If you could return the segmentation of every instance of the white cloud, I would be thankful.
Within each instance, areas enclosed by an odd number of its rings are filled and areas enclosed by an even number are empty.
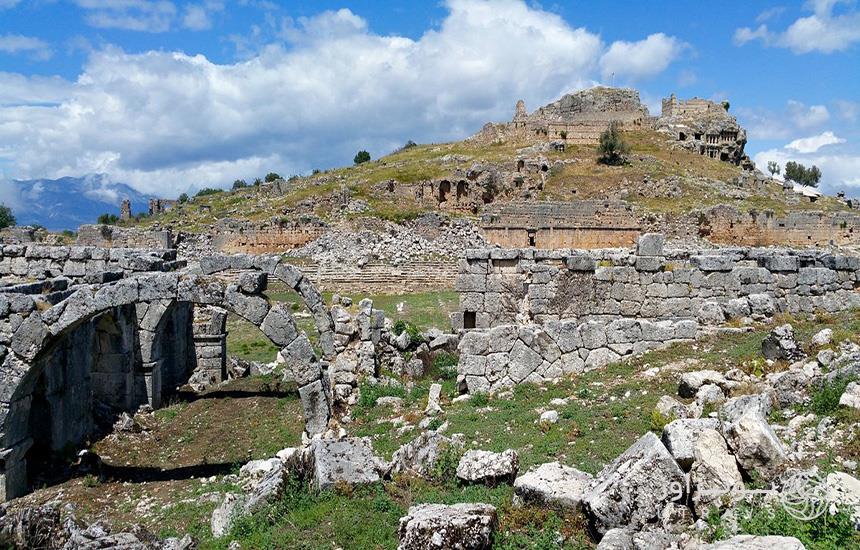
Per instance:
[[[43,77],[39,76],[27,77],[19,74],[0,72],[0,108],[5,105],[38,105],[59,103],[70,98],[73,84],[59,77]],[[3,120],[2,111],[0,111],[0,120]]]
[[[76,4],[86,11],[85,20],[89,25],[100,28],[110,28],[157,33],[169,31],[176,15],[176,7],[172,2],[165,0],[75,0]]]
[[[34,59],[43,60],[47,60],[53,55],[50,46],[44,41],[38,38],[26,36],[18,34],[5,34],[0,36],[0,52],[12,54],[23,53],[30,54]]]
[[[0,0],[0,9],[10,9],[16,6],[20,1],[21,0]]]
[[[807,8],[813,12],[811,16],[800,17],[782,32],[770,30],[765,23],[755,29],[744,27],[735,30],[734,41],[738,46],[754,40],[759,40],[766,46],[774,46],[787,48],[798,54],[818,52],[827,54],[848,49],[860,40],[860,11],[853,10],[854,2],[843,0],[814,0],[807,3]],[[838,4],[845,4],[852,10],[834,15],[835,8]]]
[[[196,31],[209,30],[212,26],[212,14],[223,10],[225,5],[221,2],[209,1],[201,4],[189,4],[185,6],[182,21],[182,26],[188,29]]]
[[[635,42],[619,41],[614,42],[600,60],[600,64],[603,78],[607,78],[612,74],[629,77],[632,81],[656,75],[664,71],[680,54],[685,46],[683,42],[662,33],[650,34],[646,39]]]
[[[842,100],[835,100],[835,104],[840,117],[844,120],[852,123],[856,121],[860,112],[860,103],[852,101]]]
[[[826,131],[818,135],[797,139],[787,144],[785,148],[793,150],[800,153],[814,153],[823,147],[829,145],[845,143],[845,139],[837,137],[832,131]]]
[[[757,166],[763,168],[767,166],[768,161],[774,161],[784,167],[785,163],[789,161],[799,162],[807,166],[817,165],[822,173],[822,179],[820,187],[823,191],[831,194],[837,191],[860,187],[860,154],[845,153],[837,154],[804,154],[787,148],[766,150],[756,154],[754,160]]]
[[[290,22],[284,29],[290,47],[277,44],[264,45],[245,61],[219,65],[202,56],[160,51],[132,54],[109,48],[92,52],[76,81],[46,86],[61,100],[54,106],[14,105],[0,108],[0,164],[8,165],[16,177],[25,178],[104,173],[144,191],[171,196],[195,187],[227,184],[237,178],[252,178],[272,170],[288,174],[350,162],[356,150],[367,149],[376,157],[411,139],[422,142],[460,139],[478,130],[485,121],[510,119],[516,99],[523,98],[532,109],[566,92],[594,84],[601,68],[596,61],[607,51],[599,36],[582,28],[572,28],[560,16],[531,7],[519,0],[449,0],[447,17],[418,39],[373,34],[365,21],[347,9]],[[640,49],[672,55],[679,42],[669,36],[655,35],[608,51],[634,46],[636,62],[623,67],[625,74],[642,76],[662,70],[669,60],[650,62]],[[78,0],[96,10],[107,10],[103,2]],[[139,9],[140,0],[124,0],[123,6]],[[19,87],[11,86],[10,96],[22,97]],[[24,84],[37,87],[33,79]]]
[[[808,107],[799,101],[789,100],[787,104],[788,106],[788,112],[792,120],[797,127],[801,129],[807,129],[816,127],[826,122],[830,117],[828,109],[823,105],[813,105]]]

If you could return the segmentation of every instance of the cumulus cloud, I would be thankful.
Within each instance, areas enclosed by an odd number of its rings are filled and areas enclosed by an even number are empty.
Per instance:
[[[628,49],[637,61],[616,69],[639,78],[665,68],[679,42],[661,34],[607,49],[598,35],[569,25],[560,16],[531,7],[519,0],[450,0],[442,23],[415,39],[372,33],[364,20],[349,10],[333,11],[291,21],[283,27],[284,43],[268,43],[247,59],[231,64],[216,64],[201,55],[159,51],[131,54],[112,47],[92,52],[77,80],[56,85],[57,104],[0,106],[0,163],[11,165],[17,178],[106,173],[143,191],[172,196],[194,187],[225,184],[236,178],[250,178],[271,170],[288,174],[347,163],[360,148],[379,156],[410,140],[425,141],[460,139],[478,130],[485,121],[510,119],[516,99],[523,98],[531,109],[556,98],[562,93],[592,85],[605,66],[597,63],[602,54]],[[642,50],[665,56],[652,64]],[[93,6],[108,2],[86,1]]]
[[[818,128],[830,119],[830,113],[825,105],[813,105],[809,106],[799,101],[788,100],[784,109],[778,112],[767,109],[739,108],[737,112],[741,123],[747,128],[748,136],[753,140],[791,139],[801,132],[805,133]]]
[[[760,40],[764,45],[787,48],[798,54],[813,52],[828,53],[847,50],[860,40],[860,11],[854,10],[854,2],[847,0],[814,0],[807,3],[807,9],[813,12],[812,15],[799,18],[783,31],[771,31],[765,23],[754,29],[747,27],[738,28],[734,35],[734,40],[737,45],[743,45],[751,41]],[[836,7],[841,4],[845,4],[849,11],[835,13]]]
[[[793,150],[800,153],[814,153],[823,147],[829,145],[845,143],[845,139],[837,137],[832,131],[826,131],[818,135],[796,139],[786,145],[785,148]]]
[[[52,55],[52,51],[49,45],[44,41],[38,38],[26,36],[18,34],[4,34],[0,36],[0,52],[12,54],[23,53],[28,54],[35,59],[42,60],[48,60]]]
[[[685,45],[677,39],[661,33],[650,34],[646,39],[634,42],[618,41],[613,43],[600,60],[601,71],[604,79],[613,74],[636,80],[656,75],[664,71],[681,53]]]
[[[762,167],[767,166],[768,161],[774,161],[783,167],[787,161],[799,162],[807,166],[817,165],[822,173],[822,179],[820,187],[824,192],[833,193],[837,191],[860,187],[860,154],[846,152],[840,153],[824,154],[816,153],[806,154],[787,148],[765,150],[755,155],[754,160],[757,166]]]
[[[182,21],[182,26],[188,29],[196,31],[209,30],[212,26],[212,13],[223,11],[224,5],[222,2],[210,1],[200,4],[190,4],[185,6]]]
[[[827,121],[830,117],[829,110],[823,105],[815,105],[807,106],[801,102],[793,100],[788,100],[788,111],[794,124],[801,129],[807,129],[819,126]]]
[[[73,84],[59,77],[44,77],[38,76],[26,77],[21,74],[0,72],[0,107],[14,105],[30,105],[53,104],[61,102],[69,98]],[[2,114],[0,114],[0,120],[4,120]]]

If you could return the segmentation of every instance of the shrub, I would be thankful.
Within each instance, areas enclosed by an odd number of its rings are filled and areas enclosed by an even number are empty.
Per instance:
[[[771,175],[780,174],[781,172],[781,168],[779,164],[775,161],[768,161],[767,168]]]
[[[619,165],[624,163],[623,156],[629,152],[630,148],[623,139],[618,121],[612,121],[607,129],[600,136],[598,148],[599,158],[599,162],[609,165]]]
[[[355,155],[354,160],[354,165],[359,165],[367,162],[371,160],[370,154],[365,150],[361,150]]]
[[[658,434],[661,433],[666,425],[676,419],[673,415],[664,415],[659,411],[655,409],[651,415],[651,430]]]
[[[265,182],[268,183],[274,182],[275,180],[282,179],[280,175],[276,173],[272,172],[268,173],[265,177]]]
[[[195,195],[195,197],[200,197],[218,194],[223,192],[223,189],[211,188],[201,188]]]
[[[185,203],[189,201],[189,197],[187,193],[183,193],[179,195],[178,199],[179,203]]]
[[[566,140],[568,135],[567,131],[566,130],[562,130],[559,135],[560,135],[561,139]]]
[[[853,381],[853,377],[838,377],[830,381],[824,381],[816,390],[812,396],[810,404],[810,410],[819,416],[833,414],[839,409],[839,399],[844,392],[848,384]]]
[[[409,322],[401,319],[395,322],[393,329],[395,335],[398,336],[404,332],[404,331],[408,333],[412,343],[417,344],[424,342],[424,337],[421,331],[416,326]]]
[[[730,107],[730,102],[727,100],[723,100],[721,103],[722,107],[726,110],[724,111],[729,111]]]
[[[98,224],[106,224],[111,225],[116,224],[120,219],[114,214],[105,213],[99,216],[97,220]]]
[[[240,189],[248,187],[248,185],[245,180],[241,179],[237,179],[233,182],[232,187],[233,190]]]
[[[9,207],[2,203],[0,203],[0,229],[6,228],[12,226],[16,225],[16,219],[10,207]]]
[[[457,376],[457,366],[459,362],[459,358],[455,355],[444,351],[436,354],[433,361],[433,367],[441,378],[445,380],[454,380]]]
[[[471,395],[470,402],[474,407],[479,408],[487,406],[489,402],[489,397],[487,393],[481,392],[476,392]]]

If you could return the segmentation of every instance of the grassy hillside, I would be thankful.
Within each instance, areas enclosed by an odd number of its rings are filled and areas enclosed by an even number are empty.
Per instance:
[[[313,214],[330,221],[338,218],[340,210],[325,198],[348,191],[351,198],[366,201],[370,210],[358,215],[398,221],[414,217],[429,208],[408,197],[381,192],[377,186],[390,180],[408,184],[454,175],[457,169],[466,170],[476,163],[512,166],[518,156],[517,151],[532,144],[512,142],[488,145],[474,140],[441,144],[418,145],[361,165],[328,170],[308,176],[289,178],[287,194],[279,195],[253,187],[199,197],[173,211],[140,222],[142,226],[171,225],[178,230],[198,232],[220,219],[230,218],[254,221],[266,221],[272,219],[296,220],[303,214]],[[607,166],[598,163],[595,146],[569,145],[564,152],[552,152],[543,154],[550,162],[565,161],[564,166],[556,166],[548,173],[546,185],[537,198],[548,200],[569,200],[623,198],[637,204],[645,211],[664,212],[680,212],[721,204],[730,204],[745,210],[771,209],[779,213],[801,209],[834,211],[848,209],[834,198],[824,197],[815,203],[786,200],[780,185],[752,194],[740,191],[731,197],[722,188],[741,174],[739,167],[688,151],[672,148],[663,135],[647,130],[625,133],[625,139],[631,147],[628,163],[622,166]],[[673,197],[647,196],[651,182],[677,176],[682,194]]]

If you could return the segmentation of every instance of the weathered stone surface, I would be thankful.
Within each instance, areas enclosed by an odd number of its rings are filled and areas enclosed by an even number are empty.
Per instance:
[[[743,479],[733,456],[729,453],[727,445],[722,435],[714,429],[704,429],[697,437],[694,444],[694,462],[692,466],[690,477],[693,491],[692,499],[695,512],[700,517],[705,516],[713,505],[718,507],[731,493],[743,488]]]
[[[427,405],[425,408],[425,414],[430,415],[436,415],[443,412],[440,404],[441,398],[442,385],[438,383],[435,383],[430,386]]]
[[[707,384],[714,384],[718,386],[723,386],[726,382],[724,375],[718,371],[710,370],[700,370],[682,374],[679,384],[678,394],[682,397],[689,398],[695,396],[701,386]]]
[[[366,438],[346,438],[341,440],[321,439],[312,441],[311,446],[313,454],[313,484],[319,490],[332,488],[339,483],[344,483],[352,486],[370,484],[380,480],[380,472],[385,472],[387,467],[373,452],[370,440]]]
[[[831,342],[833,337],[833,333],[832,329],[826,328],[818,332],[812,337],[811,342],[812,346],[820,346],[818,347],[829,345]]]
[[[425,477],[431,474],[437,463],[444,454],[450,450],[462,448],[464,441],[462,434],[455,434],[450,437],[431,431],[426,431],[408,443],[403,445],[393,454],[390,473],[394,474],[409,471]]]
[[[640,236],[637,242],[637,255],[642,256],[662,256],[665,240],[665,236],[660,233],[645,233]]]
[[[245,497],[234,493],[229,493],[225,495],[224,499],[215,509],[212,514],[210,521],[210,525],[212,533],[215,538],[220,538],[228,534],[232,528],[234,521],[242,514],[245,503]]]
[[[518,472],[519,466],[518,453],[511,448],[501,453],[496,453],[480,450],[469,450],[460,459],[456,472],[458,479],[466,482],[481,483],[513,482]]]
[[[790,324],[784,324],[773,329],[769,335],[762,341],[762,352],[766,359],[773,360],[779,360],[794,361],[804,356],[795,339],[793,329]]]
[[[827,475],[826,482],[827,497],[829,502],[835,505],[838,510],[847,512],[851,517],[857,530],[860,525],[860,481],[855,477],[843,472],[834,472]]]
[[[630,527],[635,529],[656,518],[665,505],[679,496],[683,499],[684,474],[673,457],[655,435],[650,431],[600,472],[590,486],[583,500],[583,507],[591,529],[600,536],[615,527]]]
[[[856,382],[850,382],[841,396],[839,401],[839,405],[856,409],[860,409],[860,385]]]
[[[698,437],[706,430],[719,428],[719,423],[718,419],[678,419],[671,422],[664,427],[661,439],[663,443],[684,471],[688,471],[694,462],[694,447]]]
[[[267,287],[267,273],[261,272],[252,272],[250,273],[242,273],[239,277],[239,288],[243,293],[250,294],[258,294],[264,292]]]
[[[398,532],[400,543],[397,550],[445,550],[449,549],[482,550],[490,548],[497,522],[495,507],[487,504],[469,504],[461,503],[452,505],[436,504],[423,504],[411,507],[407,515],[400,519]]]
[[[317,380],[299,388],[299,392],[305,419],[305,428],[306,432],[312,435],[322,433],[327,428],[329,419],[329,410],[328,401],[321,380]]]
[[[739,463],[747,473],[755,472],[767,478],[775,474],[780,465],[785,461],[786,456],[785,449],[770,427],[765,418],[758,410],[750,409],[736,420],[723,426],[723,432]]]
[[[543,358],[535,351],[530,348],[521,341],[517,341],[514,345],[509,357],[509,374],[516,384],[523,381],[526,377],[537,369],[543,361]]]
[[[593,479],[591,475],[567,466],[562,465],[558,462],[550,462],[531,469],[527,473],[517,477],[514,483],[515,494],[520,502],[533,505],[554,507],[573,512],[580,510],[586,489]]]
[[[702,304],[697,313],[697,320],[704,325],[717,325],[722,324],[725,320],[725,315],[722,308],[719,303],[711,301]]]
[[[739,535],[729,539],[711,544],[701,546],[699,550],[805,550],[804,545],[797,539],[793,537],[774,536]]]

